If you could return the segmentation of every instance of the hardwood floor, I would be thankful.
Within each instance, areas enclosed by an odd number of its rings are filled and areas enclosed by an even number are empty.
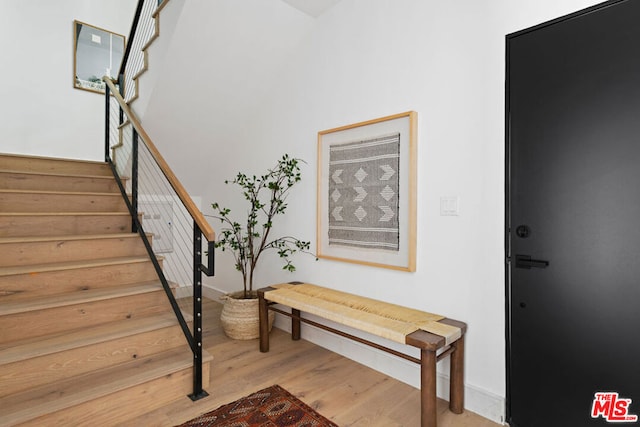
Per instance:
[[[420,413],[419,390],[307,341],[291,341],[289,334],[274,328],[271,334],[271,349],[269,353],[259,353],[257,340],[247,341],[234,341],[225,336],[220,326],[219,317],[222,306],[216,302],[205,299],[204,348],[214,356],[211,369],[211,383],[207,390],[210,396],[194,403],[187,397],[125,425],[130,426],[174,426],[256,391],[274,384],[280,385],[325,416],[341,426],[416,427],[420,425]],[[469,411],[457,416],[448,410],[447,402],[439,400],[438,427],[495,427],[500,426]]]

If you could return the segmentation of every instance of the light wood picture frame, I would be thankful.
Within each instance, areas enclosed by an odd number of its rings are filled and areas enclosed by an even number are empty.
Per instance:
[[[117,78],[126,46],[125,36],[88,24],[74,20],[74,63],[73,88],[104,94],[106,85],[101,79],[105,76]]]
[[[416,271],[417,196],[417,112],[409,111],[393,115],[318,132],[317,219],[317,241],[316,254],[320,258],[411,272]]]

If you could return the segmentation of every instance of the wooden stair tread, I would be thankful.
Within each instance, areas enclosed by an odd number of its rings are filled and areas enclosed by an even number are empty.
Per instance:
[[[3,153],[0,156],[2,163],[7,165],[13,163],[12,167],[16,167],[16,162],[26,170],[45,167],[46,168],[50,168],[54,165],[76,165],[88,167],[92,169],[97,168],[109,170],[107,162],[103,161],[80,159],[53,157],[43,156]]]
[[[7,212],[0,212],[0,237],[19,237],[89,235],[102,234],[129,233],[132,229],[132,222],[130,213],[126,210],[114,211],[97,211],[71,212],[30,212],[26,211],[20,212],[11,211]],[[139,222],[143,220],[144,212],[138,212]]]
[[[145,255],[147,253],[138,233],[127,232],[126,233],[86,234],[72,234],[48,236],[18,236],[0,237],[0,249],[5,252],[5,256],[0,259],[0,268],[9,267],[27,266],[41,263],[45,264],[63,262],[70,260],[100,259],[106,257]],[[151,241],[153,236],[147,233],[147,238]]]
[[[113,181],[115,177],[106,175],[82,174],[73,174],[57,172],[32,171],[15,169],[0,169],[0,173],[12,174],[16,174],[36,176],[58,177],[79,178],[97,179]]]
[[[117,212],[107,211],[103,212],[98,211],[94,212],[0,212],[0,217],[7,216],[44,216],[42,217],[51,216],[130,216],[129,212]]]
[[[151,281],[131,286],[123,286],[91,290],[46,296],[39,298],[35,298],[25,301],[21,301],[7,302],[0,306],[0,316],[39,310],[44,310],[50,308],[67,306],[108,299],[117,298],[153,292],[162,291],[162,286],[160,281]]]
[[[68,163],[72,163],[89,164],[99,166],[107,165],[107,163],[103,161],[82,159],[64,158],[56,157],[40,156],[28,154],[23,154],[1,153],[0,157],[5,158],[10,158],[26,160],[38,160],[58,162]]]
[[[13,342],[0,345],[0,365],[6,364],[80,347],[133,335],[167,327],[178,325],[178,322],[173,312],[151,316],[119,321],[92,327],[41,337],[31,338],[17,342]]]
[[[63,262],[34,265],[29,265],[10,267],[4,267],[0,268],[0,276],[5,276],[23,274],[31,274],[55,271],[69,270],[105,266],[132,263],[148,262],[150,258],[146,255],[141,255],[137,256],[133,256],[87,260]],[[160,261],[163,257],[157,257]]]
[[[0,212],[0,217],[7,216],[130,216],[129,212],[101,212],[97,211],[95,212]]]
[[[89,240],[112,239],[128,239],[132,238],[136,239],[140,236],[136,233],[129,232],[127,233],[116,233],[98,234],[76,235],[41,236],[17,237],[4,237],[0,238],[0,244],[7,243],[23,243],[46,242],[56,241]]]
[[[12,409],[0,412],[0,425],[13,425],[78,404],[96,399],[160,377],[167,376],[184,369],[191,369],[193,362],[192,354],[187,345],[148,357],[142,357],[127,363],[43,386],[5,397],[0,399],[0,407]],[[209,363],[213,358],[209,353],[203,351],[203,363]]]
[[[128,117],[125,116],[125,121],[118,125],[118,129],[121,129],[131,124],[131,123]],[[119,145],[120,146],[124,145],[121,143],[119,143],[115,145],[110,146],[112,147],[110,148],[114,148]]]
[[[5,189],[0,188],[0,193],[13,194],[36,194],[59,195],[73,195],[96,196],[100,196],[123,197],[119,192],[85,192],[63,191],[37,190]]]

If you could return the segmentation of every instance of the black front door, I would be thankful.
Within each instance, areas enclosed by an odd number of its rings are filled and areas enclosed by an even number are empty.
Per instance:
[[[515,427],[577,427],[634,421],[633,415],[640,415],[640,0],[610,1],[578,13],[507,36],[507,229],[508,421]]]

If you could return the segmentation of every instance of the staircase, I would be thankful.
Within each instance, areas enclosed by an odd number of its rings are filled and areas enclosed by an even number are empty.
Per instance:
[[[139,6],[140,10],[140,22],[143,23],[140,28],[133,36],[130,33],[129,40],[132,46],[126,65],[127,69],[124,78],[125,91],[126,96],[124,97],[129,105],[139,97],[139,90],[140,84],[139,80],[149,69],[149,49],[155,41],[160,35],[160,20],[161,12],[170,0],[163,0],[159,5],[157,0],[143,0]]]
[[[131,232],[131,219],[110,169],[105,163],[5,155],[0,155],[0,409],[0,425],[75,425],[107,426],[120,423],[186,397],[192,390],[193,356],[160,283],[140,237]],[[203,386],[208,387],[210,355],[204,353]]]

